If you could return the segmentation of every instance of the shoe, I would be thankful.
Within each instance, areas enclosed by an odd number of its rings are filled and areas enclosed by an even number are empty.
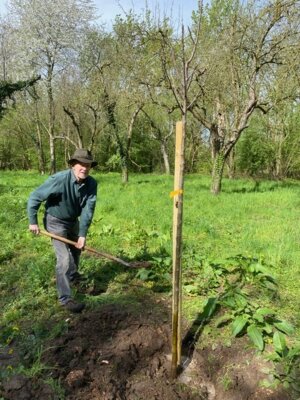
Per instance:
[[[79,313],[85,308],[85,304],[81,303],[78,303],[73,300],[74,299],[69,299],[65,304],[64,302],[63,307],[67,310],[73,313]]]
[[[70,282],[75,283],[80,283],[83,279],[84,281],[84,279],[83,275],[82,275],[76,271],[70,278]]]

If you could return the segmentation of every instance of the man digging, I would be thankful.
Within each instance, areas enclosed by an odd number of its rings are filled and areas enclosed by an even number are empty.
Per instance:
[[[93,158],[90,152],[85,149],[77,149],[72,157],[68,162],[71,168],[57,173],[51,176],[40,186],[35,191],[31,193],[29,198],[27,208],[29,220],[29,230],[36,235],[40,233],[37,214],[42,203],[45,202],[45,213],[43,221],[45,229],[49,232],[76,242],[75,246],[70,245],[52,238],[52,242],[56,256],[56,282],[59,302],[63,307],[71,312],[79,313],[84,309],[85,305],[74,301],[71,296],[70,282],[74,282],[79,276],[78,270],[80,255],[85,246],[87,233],[93,217],[96,203],[97,191],[97,181],[89,175],[90,169],[98,164]]]

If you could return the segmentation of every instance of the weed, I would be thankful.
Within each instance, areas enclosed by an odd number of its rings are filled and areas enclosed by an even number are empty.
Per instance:
[[[59,400],[64,400],[65,398],[65,391],[61,384],[61,382],[52,378],[49,378],[44,381],[44,382],[50,386],[56,399]]]
[[[42,355],[44,351],[42,346],[41,346],[36,349],[36,351],[35,356],[31,363],[29,367],[22,365],[18,368],[17,368],[16,372],[21,373],[30,378],[38,377],[42,376],[44,372],[50,370],[51,368],[45,365],[42,361]]]
[[[295,394],[298,398],[300,394],[300,383],[299,379],[300,375],[300,344],[292,346],[289,348],[283,336],[279,335],[277,339],[274,342],[274,346],[275,348],[273,352],[269,354],[267,358],[273,362],[273,367],[265,370],[265,373],[269,375],[270,379],[265,379],[261,382],[262,386],[267,387],[271,387],[276,388],[279,384],[283,384],[284,388],[290,388]]]
[[[246,332],[250,339],[258,350],[263,351],[266,342],[273,342],[276,349],[285,340],[284,335],[292,335],[295,329],[287,321],[279,319],[276,315],[275,311],[267,307],[263,307],[260,302],[251,298],[252,291],[257,295],[257,289],[259,289],[273,292],[277,290],[277,284],[275,279],[270,272],[270,266],[268,266],[261,260],[251,257],[247,257],[240,255],[223,260],[206,264],[206,274],[207,278],[206,285],[210,295],[216,296],[216,301],[212,304],[213,308],[210,311],[210,316],[215,310],[217,304],[228,311],[216,320],[216,326],[220,327],[226,324],[231,323],[232,336],[237,336]],[[188,289],[191,292],[193,285],[189,282]],[[196,279],[196,287],[199,291],[199,285]]]
[[[9,325],[11,326],[7,326],[1,329],[0,334],[0,344],[3,345],[8,345],[16,338],[20,335],[20,330],[19,326],[15,325]]]
[[[233,383],[232,379],[228,373],[227,371],[222,377],[220,380],[223,387],[225,391],[227,391],[231,389],[233,385]]]

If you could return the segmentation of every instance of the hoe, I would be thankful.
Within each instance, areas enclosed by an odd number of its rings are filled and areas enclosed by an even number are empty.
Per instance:
[[[109,259],[110,260],[120,264],[126,267],[133,268],[147,268],[151,266],[149,262],[145,261],[130,262],[130,263],[123,260],[117,257],[102,251],[99,251],[85,245],[84,250],[85,250],[90,253],[97,256]],[[49,232],[47,231],[41,230],[40,232],[41,234],[71,245],[76,245],[76,242]]]

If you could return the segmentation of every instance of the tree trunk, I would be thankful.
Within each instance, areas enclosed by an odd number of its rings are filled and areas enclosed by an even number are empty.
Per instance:
[[[229,178],[232,179],[234,178],[235,174],[235,148],[233,147],[230,153],[228,159],[227,157],[228,174]]]
[[[36,150],[37,150],[39,170],[40,174],[44,175],[45,173],[45,162],[43,150],[42,145],[41,136],[39,130],[37,133]],[[37,129],[38,131],[38,126]]]
[[[163,158],[165,170],[165,173],[168,175],[170,175],[170,166],[168,154],[166,148],[166,144],[163,142],[161,142],[161,150]]]
[[[283,162],[282,157],[283,140],[283,135],[284,134],[280,133],[277,138],[278,143],[276,151],[275,166],[275,175],[277,179],[281,179],[283,175],[283,165],[282,167]]]
[[[74,127],[75,127],[76,137],[77,141],[75,142],[77,143],[76,146],[78,148],[82,148],[84,147],[83,142],[83,136],[81,132],[81,129],[80,122],[78,122],[75,115],[71,110],[64,106],[63,107],[64,112],[70,117],[70,118]]]
[[[43,176],[45,173],[45,162],[42,143],[42,138],[40,126],[40,121],[37,103],[37,99],[35,99],[35,112],[36,134],[35,144],[37,151],[39,167],[39,171]]]
[[[124,184],[128,183],[129,177],[128,166],[126,162],[122,163],[122,183]]]
[[[54,124],[55,119],[54,108],[54,101],[52,87],[53,64],[50,59],[48,67],[46,84],[47,88],[48,106],[49,117],[48,124],[49,143],[50,161],[50,174],[52,174],[56,172],[56,166],[55,147]]]
[[[50,174],[52,174],[56,172],[56,167],[55,150],[54,138],[55,137],[51,136],[49,138],[49,142],[50,160]]]
[[[213,161],[212,181],[211,186],[211,193],[215,195],[218,195],[221,191],[222,182],[224,166],[225,164],[225,159],[226,161],[224,154],[220,153],[216,155],[214,160]]]

